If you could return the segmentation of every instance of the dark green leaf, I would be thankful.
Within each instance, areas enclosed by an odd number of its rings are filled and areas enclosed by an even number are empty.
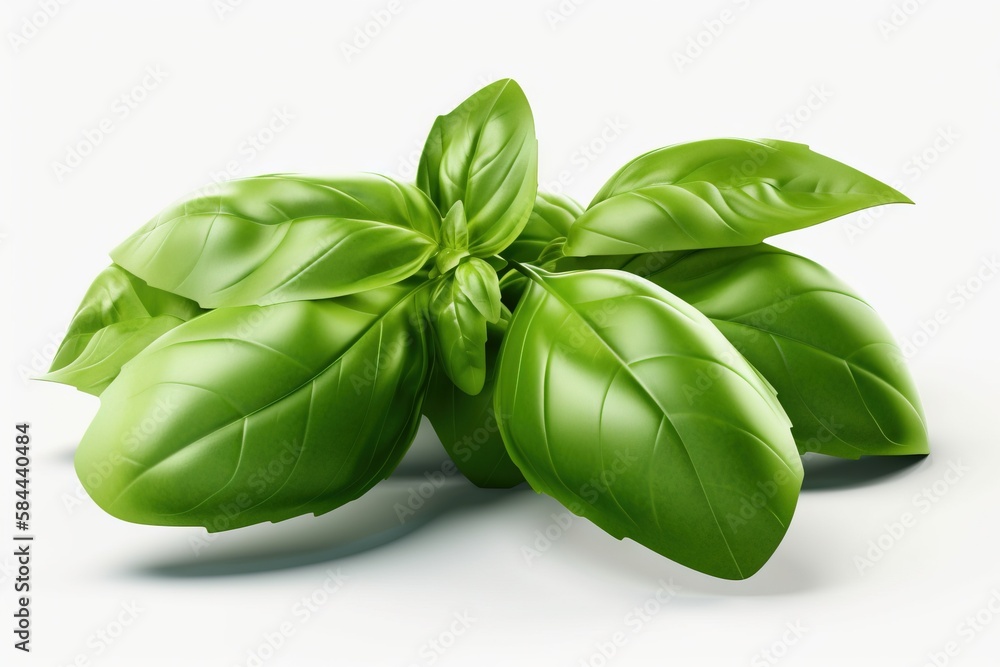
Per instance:
[[[126,521],[163,525],[199,525],[217,531],[309,513],[322,514],[358,497],[393,470],[415,434],[429,367],[422,317],[424,289],[405,283],[339,299],[214,310],[167,333],[131,361],[101,397],[101,405],[76,454],[76,470],[90,496],[107,512]]]
[[[853,290],[821,266],[805,258],[765,245],[660,255],[642,255],[629,259],[609,258],[617,267],[642,275],[690,303],[711,319],[741,353],[771,382],[794,426],[793,431],[799,450],[855,459],[863,455],[928,454],[927,432],[919,397],[896,342],[876,313]]]
[[[438,344],[438,366],[463,391],[471,395],[477,394],[482,390],[486,373],[486,352],[487,324],[499,321],[502,308],[500,290],[496,272],[486,261],[473,257],[461,262],[452,273],[440,278],[430,301],[430,318],[435,330]]]
[[[487,86],[470,97],[449,114],[438,117],[429,135],[419,164],[417,183],[443,211],[449,211],[456,202],[462,201],[468,221],[470,254],[481,257],[497,254],[516,238],[528,219],[537,189],[537,145],[531,111],[523,92],[516,82],[506,78]]]
[[[748,578],[764,564],[782,539],[794,510],[803,473],[786,418],[769,387],[708,320],[695,309],[653,284],[625,272],[599,271],[553,274],[537,270],[514,314],[502,346],[495,395],[497,413],[509,416],[499,422],[510,455],[534,489],[547,493],[618,538],[629,537],[682,564],[723,578]]]
[[[272,304],[287,301],[335,297],[395,283],[417,272],[437,250],[440,215],[430,200],[417,188],[375,175],[366,174],[341,178],[325,178],[290,175],[261,176],[223,183],[215,193],[199,193],[168,208],[112,252],[115,261],[153,286],[193,299],[204,307]]]
[[[204,312],[195,302],[149,286],[119,266],[112,265],[99,274],[85,295],[54,358],[49,373],[39,379],[67,384],[94,395],[99,395],[119,373],[122,366],[167,331]]]
[[[543,252],[552,242],[568,236],[570,227],[583,212],[583,207],[567,196],[543,192],[539,192],[536,197],[534,207],[527,223],[517,239],[504,250],[503,255],[513,261],[536,263]]]
[[[515,261],[532,264],[547,269],[555,268],[557,262],[564,259],[563,247],[570,227],[582,212],[582,207],[567,196],[540,192],[536,197],[535,205],[528,223],[518,238],[504,251],[504,255]],[[507,307],[513,309],[526,285],[527,278],[515,271],[507,271],[500,282],[503,301]]]
[[[499,320],[501,313],[501,300],[497,274],[493,268],[484,260],[477,258],[472,258],[456,266],[455,275],[456,283],[463,294],[469,300],[488,322],[495,323]]]
[[[508,488],[524,482],[524,477],[508,455],[500,433],[499,419],[504,418],[495,412],[493,405],[493,387],[496,371],[496,363],[503,332],[502,327],[489,325],[486,347],[486,379],[482,391],[473,397],[457,388],[440,366],[434,365],[423,410],[449,455],[461,472],[477,486],[485,488]]]
[[[848,166],[814,152],[802,144],[773,140],[715,139],[671,146],[647,153],[626,165],[605,185],[570,231],[564,253],[575,256],[628,254],[689,249],[751,245],[773,235],[806,227],[869,207],[890,203],[911,203],[909,199],[892,188]]]

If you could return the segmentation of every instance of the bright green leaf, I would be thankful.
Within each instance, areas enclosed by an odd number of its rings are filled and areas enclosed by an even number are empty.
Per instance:
[[[722,578],[748,578],[768,560],[787,530],[797,499],[803,473],[787,419],[769,388],[704,315],[666,291],[631,274],[612,270],[554,274],[528,269],[535,275],[515,312],[503,342],[495,391],[496,412],[509,416],[499,422],[509,453],[534,489],[552,495],[573,512],[586,517],[617,538],[628,537],[684,565]]]
[[[456,202],[463,202],[468,224],[470,254],[481,257],[497,254],[517,237],[530,215],[537,188],[537,144],[531,111],[523,91],[514,80],[504,79],[487,86],[470,97],[449,114],[438,117],[429,135],[419,164],[417,183],[443,211],[449,211]]]
[[[441,232],[441,249],[436,256],[436,268],[440,274],[446,273],[452,269],[465,257],[469,255],[469,240],[467,223],[462,202],[458,201],[451,208],[443,220]]]
[[[471,481],[481,488],[509,488],[524,482],[524,476],[510,458],[500,434],[499,420],[504,417],[495,412],[493,404],[493,386],[496,374],[496,362],[504,330],[497,326],[489,325],[486,346],[486,378],[483,390],[473,397],[458,389],[441,368],[437,364],[432,372],[423,409],[447,452],[458,468]]]
[[[461,288],[454,272],[438,279],[435,285],[429,305],[429,317],[435,333],[436,347],[436,365],[465,393],[476,396],[484,386],[486,372],[486,358],[485,347],[487,336],[487,319]]]
[[[903,356],[892,335],[875,312],[852,289],[821,266],[805,258],[764,244],[749,247],[666,254],[607,259],[618,268],[642,275],[700,309],[777,390],[778,397],[794,425],[792,433],[801,452],[811,451],[851,459],[866,455],[928,454],[927,432],[919,397]]]
[[[122,366],[167,331],[205,312],[195,302],[149,286],[119,266],[112,265],[99,274],[85,295],[54,358],[49,373],[39,379],[67,384],[94,395],[99,395],[119,373]]]
[[[567,237],[571,226],[583,212],[582,207],[572,199],[564,195],[542,192],[538,192],[532,212],[527,223],[517,239],[504,250],[503,255],[513,261],[535,263],[550,244],[558,239]]]
[[[501,313],[501,298],[497,275],[494,269],[484,260],[477,258],[471,258],[455,267],[455,281],[460,290],[483,316],[489,323],[495,323],[499,320]]]
[[[892,188],[848,166],[814,152],[802,144],[773,140],[714,139],[670,146],[647,153],[626,165],[604,186],[570,230],[564,253],[576,256],[630,254],[689,249],[751,245],[773,235],[799,229],[866,208],[889,203],[910,203],[909,199]]]
[[[334,297],[395,283],[417,272],[438,249],[440,216],[433,203],[417,188],[381,176],[366,174],[341,178],[322,178],[285,174],[249,178],[220,184],[217,192],[198,193],[166,209],[112,252],[113,260],[153,286],[195,300],[204,307],[266,305],[288,301]]]
[[[333,300],[291,302],[262,307],[224,308],[210,312],[167,333],[134,358],[101,396],[101,407],[76,452],[76,470],[88,493],[105,511],[126,521],[161,525],[199,525],[216,532],[264,521],[278,521],[306,513],[323,514],[360,496],[393,470],[415,435],[429,368],[429,357],[421,323],[424,289],[406,283]]]

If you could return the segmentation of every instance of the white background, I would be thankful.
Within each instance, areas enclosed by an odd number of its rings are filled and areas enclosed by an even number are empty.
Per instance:
[[[12,588],[8,536],[0,548],[0,633],[4,665],[254,665],[253,653],[270,665],[924,665],[954,641],[953,656],[937,655],[935,664],[995,665],[1000,646],[1000,580],[998,561],[998,311],[996,182],[1000,8],[989,2],[726,0],[704,3],[616,1],[470,3],[457,0],[409,0],[344,3],[187,0],[155,3],[5,1],[2,20],[3,214],[0,218],[6,393],[1,414],[12,445],[1,450],[0,509],[13,503],[13,423],[28,420],[34,436],[34,650],[29,657],[11,649]],[[490,80],[516,77],[532,102],[538,129],[542,183],[566,181],[566,191],[585,202],[624,161],[663,144],[716,136],[774,137],[804,142],[906,191],[919,205],[890,207],[873,219],[857,215],[779,238],[775,243],[826,263],[872,303],[908,350],[927,413],[934,454],[916,463],[808,461],[806,487],[786,540],[760,574],[745,582],[713,581],[631,543],[619,543],[581,519],[554,530],[556,503],[525,489],[486,493],[453,478],[402,526],[392,508],[440,465],[440,448],[426,429],[399,473],[359,502],[332,514],[224,534],[196,554],[189,541],[204,532],[123,524],[78,495],[71,455],[98,402],[67,387],[24,380],[45,366],[88,283],[108,263],[107,252],[165,205],[234,165],[239,175],[285,171],[331,174],[365,170],[412,177],[416,154],[433,119]],[[56,166],[105,120],[111,131],[68,173]],[[344,54],[368,20],[391,6],[399,10],[357,53]],[[293,118],[257,151],[244,143],[267,128],[276,112]],[[347,578],[335,593],[324,589],[331,571]],[[908,512],[915,520],[901,532],[890,528]],[[536,530],[557,536],[546,550]],[[528,563],[524,547],[541,549]]]

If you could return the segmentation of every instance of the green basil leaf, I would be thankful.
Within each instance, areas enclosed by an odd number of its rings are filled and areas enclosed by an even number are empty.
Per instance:
[[[709,317],[730,341],[777,389],[778,397],[794,425],[792,433],[801,452],[811,451],[855,460],[863,455],[928,454],[928,438],[919,397],[901,352],[892,335],[871,307],[828,270],[805,258],[764,244],[750,247],[677,253],[668,258],[651,255],[636,257],[620,268],[642,275],[680,297]]]
[[[715,576],[732,579],[749,577],[765,563],[781,540],[792,517],[802,479],[802,466],[785,416],[769,387],[703,315],[664,289],[619,270],[555,274],[527,268],[533,276],[504,336],[495,391],[496,412],[508,416],[499,423],[510,455],[535,490],[552,495],[574,513],[584,516],[618,539],[628,537],[684,565]]]
[[[501,296],[496,271],[484,260],[477,258],[471,258],[455,267],[455,281],[460,290],[489,323],[496,323],[501,317]]]
[[[504,79],[487,86],[470,97],[449,114],[438,117],[429,134],[418,168],[417,183],[443,211],[449,211],[457,201],[463,201],[468,223],[470,254],[480,257],[493,255],[508,246],[519,234],[530,214],[537,189],[537,144],[531,110],[523,91],[514,80]]]
[[[71,385],[82,391],[99,396],[119,373],[122,366],[167,331],[205,312],[193,301],[149,286],[119,266],[112,265],[99,274],[86,293],[53,360],[49,373],[38,379]]]
[[[912,202],[894,189],[850,167],[809,150],[804,144],[773,140],[714,139],[670,146],[647,153],[624,166],[601,190],[570,231],[565,249],[567,256],[608,255],[750,245],[774,235],[809,226],[875,205]]]
[[[487,319],[462,289],[455,271],[437,280],[429,304],[429,317],[436,335],[437,364],[459,389],[470,395],[477,395],[484,386],[486,371],[485,346],[487,337]]]
[[[438,364],[433,368],[423,409],[448,454],[462,473],[476,485],[482,488],[509,488],[524,482],[524,476],[510,458],[500,434],[499,419],[504,418],[495,412],[493,404],[493,387],[496,375],[496,363],[503,334],[503,328],[489,324],[486,346],[486,377],[482,392],[472,396],[458,389]]]
[[[441,249],[436,256],[436,267],[439,273],[445,273],[451,270],[465,257],[469,255],[469,239],[467,221],[465,216],[463,203],[459,200],[451,208],[442,222],[441,235]]]
[[[266,521],[278,521],[306,513],[321,514],[355,499],[392,471],[415,436],[430,363],[421,319],[425,290],[409,282],[334,300],[290,302],[261,307],[216,309],[167,333],[132,360],[101,397],[101,405],[76,454],[76,470],[88,493],[107,512],[126,521],[163,525],[201,525],[214,532]]]
[[[504,251],[504,255],[515,261],[532,264],[545,269],[552,269],[565,257],[563,249],[569,229],[584,209],[568,196],[539,192],[536,199],[534,208],[527,224],[519,237]],[[507,307],[513,309],[526,285],[527,278],[515,271],[507,271],[501,280],[500,284],[503,301]]]
[[[273,304],[286,301],[335,297],[395,283],[417,272],[437,250],[440,215],[431,201],[417,188],[381,176],[366,174],[341,178],[322,178],[287,174],[255,177],[227,182],[210,194],[199,193],[166,209],[112,252],[113,260],[151,285],[194,300],[205,307]]]
[[[527,223],[516,240],[504,250],[503,255],[508,259],[524,263],[535,263],[550,244],[558,239],[567,237],[570,227],[583,212],[582,207],[569,197],[558,194],[539,192],[536,197],[533,209]]]

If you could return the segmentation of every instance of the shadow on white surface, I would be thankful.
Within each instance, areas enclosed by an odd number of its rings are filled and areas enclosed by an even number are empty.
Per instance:
[[[482,491],[464,480],[449,480],[411,513],[406,504],[411,497],[410,490],[427,480],[398,476],[381,483],[361,498],[320,517],[306,515],[275,524],[265,523],[223,533],[207,534],[200,529],[184,529],[184,540],[176,540],[160,549],[154,560],[136,565],[134,572],[145,576],[190,578],[242,575],[302,567],[341,559],[384,546],[406,536],[447,513],[492,503],[517,490]]]
[[[795,595],[823,588],[834,581],[816,557],[816,553],[822,553],[824,538],[821,533],[808,540],[786,539],[772,557],[759,572],[744,580],[723,580],[701,573],[674,562],[629,540],[620,542],[603,535],[576,535],[572,551],[566,550],[588,576],[606,579],[626,579],[632,582],[644,583],[666,581],[677,587],[682,598],[717,597],[745,597]]]
[[[528,487],[524,485],[508,490],[486,490],[477,488],[455,471],[425,419],[412,446],[390,477],[356,500],[319,517],[309,514],[277,523],[262,523],[231,531],[210,534],[200,528],[170,529],[147,554],[134,560],[130,571],[141,576],[188,578],[243,575],[303,567],[348,557],[395,542],[447,513],[492,503]]]
[[[507,490],[478,489],[459,474],[443,474],[448,468],[444,452],[425,421],[414,444],[392,475],[360,498],[323,516],[306,515],[275,524],[266,523],[212,535],[200,528],[167,529],[145,550],[138,552],[126,570],[136,576],[164,579],[237,576],[303,567],[335,561],[388,545],[447,515],[504,501],[528,505],[547,516],[546,499],[535,495],[526,484]],[[687,596],[758,596],[795,594],[829,585],[815,559],[828,535],[823,531],[807,526],[808,538],[788,539],[759,573],[744,581],[726,581],[704,575],[675,563],[629,540],[619,543],[588,522],[581,522],[567,540],[577,543],[563,557],[580,567],[580,576],[634,579],[640,581],[667,579],[677,583]],[[805,471],[804,492],[846,489],[873,485],[915,473],[928,463],[926,456],[868,457],[853,461],[808,454],[802,458]],[[55,456],[72,466],[72,448]]]
[[[822,491],[857,488],[882,482],[914,473],[921,469],[925,463],[929,465],[926,455],[904,456],[864,457],[857,460],[842,459],[810,453],[806,453],[802,458],[804,472],[803,491]]]

